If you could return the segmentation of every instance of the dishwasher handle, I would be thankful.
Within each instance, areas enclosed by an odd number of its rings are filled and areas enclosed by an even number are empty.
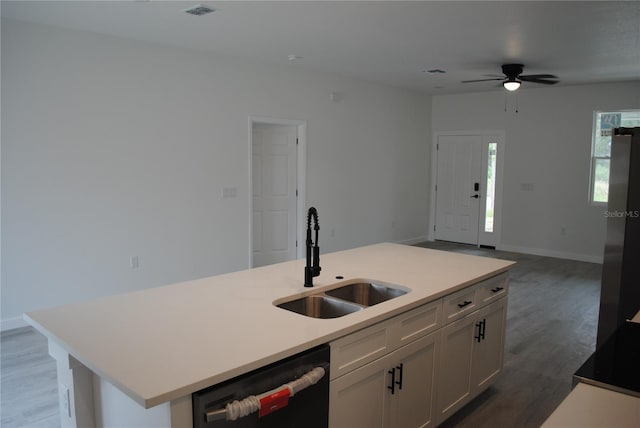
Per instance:
[[[227,416],[227,412],[226,408],[222,408],[212,411],[210,411],[205,414],[206,420],[206,422],[211,422],[221,420],[226,420]]]
[[[317,383],[326,373],[325,367],[319,365],[299,378],[274,389],[258,395],[252,395],[240,400],[236,400],[227,404],[224,408],[214,410],[205,413],[205,418],[207,422],[219,420],[226,420],[233,421],[260,410],[259,418],[288,405],[288,399],[304,389]]]

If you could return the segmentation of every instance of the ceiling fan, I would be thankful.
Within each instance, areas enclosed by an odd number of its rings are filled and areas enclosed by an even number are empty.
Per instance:
[[[503,64],[502,66],[503,77],[498,77],[498,76],[486,79],[482,79],[462,81],[461,83],[468,83],[486,81],[503,80],[503,87],[509,91],[514,91],[518,89],[522,82],[529,82],[550,85],[558,83],[558,80],[548,80],[551,79],[557,79],[557,76],[549,74],[521,75],[525,66],[522,64]]]

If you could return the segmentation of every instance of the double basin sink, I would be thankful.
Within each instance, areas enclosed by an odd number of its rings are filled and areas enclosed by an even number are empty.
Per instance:
[[[277,307],[291,311],[308,317],[326,319],[340,317],[406,294],[409,290],[386,285],[362,281],[357,281],[329,290],[325,290],[309,295],[280,303],[274,303]]]

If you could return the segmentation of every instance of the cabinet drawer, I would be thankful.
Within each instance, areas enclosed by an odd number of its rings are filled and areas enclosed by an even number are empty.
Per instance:
[[[428,334],[440,328],[442,323],[442,300],[438,300],[419,307],[397,316],[334,341],[330,343],[331,351],[331,364],[330,379],[335,379],[403,346]]]
[[[372,326],[331,342],[331,362],[330,379],[334,379],[347,373],[392,351],[388,329],[390,322],[386,321]]]
[[[506,295],[508,288],[508,273],[504,273],[488,279],[477,284],[477,298],[480,305],[486,305]]]
[[[399,347],[428,334],[437,329],[441,326],[442,310],[442,300],[438,300],[424,305],[398,316],[393,319],[393,332],[392,336],[395,342],[394,346]]]
[[[464,316],[467,314],[472,312],[477,309],[478,305],[476,293],[477,287],[475,286],[471,286],[443,298],[443,312],[444,324],[447,324]]]

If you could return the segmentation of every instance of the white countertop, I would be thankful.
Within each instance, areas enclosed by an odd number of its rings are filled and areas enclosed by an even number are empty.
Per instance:
[[[361,248],[321,255],[322,274],[314,279],[314,289],[303,288],[305,260],[299,260],[124,294],[27,313],[24,319],[94,372],[146,408],[170,401],[331,340],[441,297],[477,281],[507,270],[514,262],[452,253],[396,244],[379,244]],[[373,280],[409,287],[412,291],[405,295],[352,314],[333,319],[315,319],[299,315],[273,306],[273,300],[316,292],[322,287],[328,287],[357,278]],[[344,276],[343,280],[334,279],[338,275]]]
[[[546,428],[567,428],[571,427],[582,428],[607,428],[611,427],[622,428],[640,428],[640,398],[582,383],[578,383],[569,395],[541,427]]]

